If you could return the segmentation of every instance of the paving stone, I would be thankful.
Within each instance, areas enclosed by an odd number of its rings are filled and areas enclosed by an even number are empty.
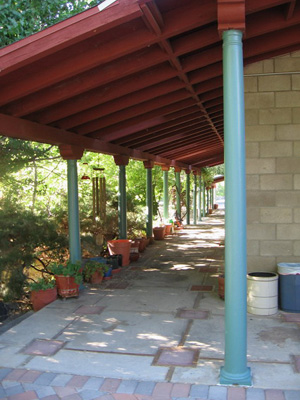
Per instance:
[[[53,355],[56,353],[64,346],[65,342],[56,340],[38,339],[34,339],[31,343],[22,350],[22,353],[30,355],[34,355],[47,356]]]
[[[265,399],[268,400],[285,400],[284,394],[282,390],[268,389],[266,390],[265,391]]]
[[[207,398],[209,390],[209,386],[205,385],[199,385],[195,384],[191,386],[190,392],[190,396],[198,398],[208,399]]]
[[[207,319],[209,315],[209,311],[199,310],[191,309],[187,310],[187,309],[185,310],[179,310],[176,315],[177,318],[196,319]]]
[[[191,367],[195,366],[199,357],[199,350],[188,348],[181,348],[160,348],[157,353],[153,361],[153,365],[164,366],[178,366]]]
[[[190,384],[180,383],[174,383],[173,386],[171,393],[171,396],[174,397],[188,397],[191,387],[191,385]]]
[[[11,368],[0,368],[0,381],[3,381],[1,380],[6,379],[6,376],[14,370]]]
[[[300,357],[298,354],[297,356],[293,356],[294,364],[295,364],[295,368],[298,373],[300,373]]]
[[[146,381],[142,382],[139,382],[136,388],[134,393],[136,394],[147,395],[152,395],[155,386],[155,382],[151,382]]]
[[[44,372],[35,380],[35,384],[42,385],[49,385],[54,379],[54,378],[58,376],[58,374],[57,373],[49,372]]]
[[[13,381],[17,381],[28,371],[25,369],[13,369],[11,372],[6,375],[5,379],[8,380]]]
[[[132,394],[116,393],[112,395],[115,400],[136,400],[136,396]]]
[[[209,391],[208,398],[211,400],[223,400],[227,399],[227,388],[219,386],[210,386]]]
[[[265,400],[265,394],[263,389],[253,388],[247,388],[246,395],[246,399],[249,400]]]
[[[77,393],[76,389],[68,387],[59,387],[53,386],[53,388],[55,392],[59,397],[63,397],[68,396],[72,394]]]
[[[101,313],[105,308],[105,307],[90,305],[83,305],[74,311],[75,314],[82,315],[86,315],[101,314]]]
[[[229,387],[228,389],[227,396],[227,400],[246,400],[246,392],[245,388],[239,387]]]
[[[3,387],[0,386],[0,399],[4,398],[5,396],[6,398],[6,393]]]
[[[37,385],[34,383],[27,383],[23,384],[23,386],[26,391],[35,391],[37,394],[39,399],[41,399],[48,396],[55,395],[55,393],[54,389],[50,386],[45,386]]]
[[[34,400],[38,399],[37,394],[33,391],[27,391],[29,392],[18,393],[20,394],[11,395],[9,396],[9,400]]]
[[[58,374],[53,380],[51,383],[51,386],[60,386],[65,387],[69,381],[73,378],[73,375],[65,374]]]
[[[42,399],[45,400],[60,400],[60,398],[56,395],[52,395],[48,396]]]
[[[101,391],[106,392],[110,392],[115,393],[117,390],[121,382],[121,380],[120,379],[116,379],[106,378],[103,383],[101,387],[100,386]]]
[[[290,390],[286,390],[285,392],[284,390],[285,399],[288,400],[299,400],[300,398],[300,390],[298,391]]]
[[[173,386],[173,384],[172,383],[164,382],[160,382],[156,384],[154,389],[153,392],[153,397],[166,396],[170,396]]]
[[[138,381],[134,380],[127,380],[129,381],[123,380],[117,390],[117,393],[132,394],[134,393],[137,386],[138,385]]]
[[[25,373],[25,374],[20,377],[19,381],[25,383],[32,383],[36,381],[36,379],[43,373],[40,371],[36,371],[30,370]]]
[[[18,384],[7,388],[5,388],[6,395],[9,396],[7,397],[11,396],[25,392],[24,391],[24,390],[22,386],[23,385]]]
[[[100,392],[95,390],[90,390],[86,389],[79,392],[80,395],[83,400],[91,400],[95,399],[101,395],[104,395],[104,392]]]
[[[78,393],[74,393],[76,394],[72,394],[68,396],[63,397],[64,400],[82,400],[82,399]]]
[[[79,388],[82,388],[86,383],[89,379],[89,377],[87,376],[82,376],[76,375],[71,378],[71,380],[65,385],[67,386]]]
[[[94,377],[90,377],[87,382],[86,382],[82,388],[83,389],[99,390],[104,381],[104,378]]]

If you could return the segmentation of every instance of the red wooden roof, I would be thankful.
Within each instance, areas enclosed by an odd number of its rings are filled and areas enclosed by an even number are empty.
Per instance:
[[[223,163],[222,48],[222,44],[218,30],[216,0],[116,0],[104,10],[95,7],[7,47],[0,49],[0,135],[56,144],[69,144],[81,146],[88,150],[106,153],[127,155],[133,158],[192,169]],[[246,0],[246,28],[244,42],[244,65],[300,49],[300,0]]]

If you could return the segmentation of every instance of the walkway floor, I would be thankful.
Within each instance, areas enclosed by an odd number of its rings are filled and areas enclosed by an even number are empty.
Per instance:
[[[105,400],[182,400],[187,399],[234,400],[300,400],[300,314],[290,314],[279,312],[273,316],[261,317],[248,314],[248,357],[253,377],[253,387],[249,388],[222,386],[218,384],[220,368],[223,364],[224,352],[224,301],[218,297],[217,277],[223,270],[223,255],[224,223],[220,210],[217,215],[207,218],[199,225],[187,227],[178,234],[148,247],[138,262],[131,264],[104,284],[85,288],[77,299],[58,300],[12,327],[0,335],[0,398],[15,400],[51,399],[82,400],[100,399]]]

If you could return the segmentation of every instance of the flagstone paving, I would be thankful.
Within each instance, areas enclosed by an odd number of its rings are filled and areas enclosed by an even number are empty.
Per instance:
[[[300,326],[299,314],[289,314],[280,311],[271,317],[248,315],[248,361],[253,377],[253,387],[227,387],[218,384],[220,368],[224,363],[224,301],[218,297],[217,276],[224,271],[224,222],[221,210],[198,225],[187,227],[178,233],[148,247],[138,261],[125,268],[111,280],[98,285],[85,287],[78,298],[58,300],[18,323],[0,335],[0,399],[15,400],[55,399],[76,400],[186,400],[300,400]]]

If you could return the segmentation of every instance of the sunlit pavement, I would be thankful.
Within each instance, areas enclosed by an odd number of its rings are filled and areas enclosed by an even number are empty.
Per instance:
[[[95,399],[112,400],[188,399],[235,400],[300,400],[300,314],[290,314],[279,312],[272,316],[255,316],[248,313],[248,359],[253,377],[253,388],[218,386],[220,368],[224,362],[224,301],[219,298],[217,278],[224,270],[224,221],[221,209],[197,225],[191,225],[162,241],[157,241],[146,249],[138,261],[125,268],[111,280],[98,286],[88,287],[81,291],[79,298],[58,300],[14,326],[0,336],[0,397],[12,400],[56,399],[83,400]]]

